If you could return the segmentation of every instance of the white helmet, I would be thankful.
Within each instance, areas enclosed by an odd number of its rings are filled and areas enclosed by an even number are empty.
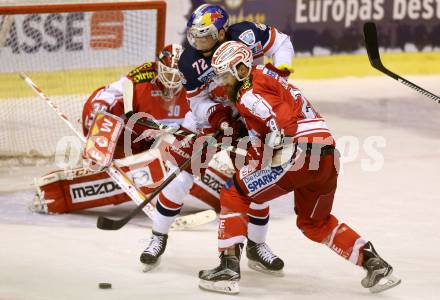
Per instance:
[[[165,46],[159,54],[157,59],[158,69],[158,78],[164,87],[163,94],[164,99],[172,99],[179,93],[182,88],[183,84],[183,74],[179,71],[178,66],[179,59],[181,54],[183,50],[182,46],[178,44],[171,44]]]
[[[220,45],[220,47],[214,52],[211,64],[214,70],[217,75],[221,75],[230,72],[238,81],[242,81],[246,79],[250,74],[253,61],[252,51],[244,44],[240,42],[234,41],[229,41]],[[240,63],[242,63],[249,68],[249,72],[246,77],[240,78],[238,74],[237,67]]]

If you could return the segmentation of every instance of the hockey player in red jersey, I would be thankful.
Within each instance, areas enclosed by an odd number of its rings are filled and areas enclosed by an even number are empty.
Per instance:
[[[239,293],[238,282],[240,278],[240,258],[248,222],[247,214],[250,202],[264,203],[293,190],[295,197],[295,211],[297,215],[297,225],[304,235],[313,241],[324,244],[344,258],[367,271],[367,276],[361,282],[362,286],[374,292],[379,292],[399,284],[401,280],[391,275],[393,268],[377,254],[371,242],[363,238],[345,223],[340,223],[331,212],[337,184],[339,157],[333,138],[323,118],[316,111],[298,89],[290,84],[271,69],[261,65],[252,68],[252,51],[242,43],[231,41],[221,45],[214,53],[212,64],[216,73],[227,87],[231,100],[244,120],[251,135],[261,141],[260,148],[255,140],[250,152],[252,163],[242,167],[227,184],[221,192],[221,210],[218,234],[220,257],[220,265],[216,268],[199,272],[200,288],[225,293]]]

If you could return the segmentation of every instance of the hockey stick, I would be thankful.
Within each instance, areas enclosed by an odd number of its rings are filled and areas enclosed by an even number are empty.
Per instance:
[[[409,87],[439,103],[440,103],[440,97],[424,89],[417,85],[394,73],[385,67],[382,62],[380,57],[378,41],[377,31],[375,23],[371,22],[364,23],[364,35],[368,56],[370,62],[373,67],[378,70],[394,79],[403,84]]]
[[[209,141],[205,141],[200,149],[192,154],[193,155],[189,158],[174,171],[171,175],[167,177],[165,181],[158,187],[147,197],[145,197],[143,202],[137,207],[133,210],[125,217],[121,219],[115,220],[107,218],[103,216],[98,217],[97,227],[104,230],[117,230],[121,228],[126,224],[142,210],[144,206],[145,206],[157,196],[170,182],[176,178],[179,173],[188,168],[194,156],[195,157],[201,155],[204,150],[210,143]],[[210,138],[212,139],[216,137],[221,133],[218,131]]]

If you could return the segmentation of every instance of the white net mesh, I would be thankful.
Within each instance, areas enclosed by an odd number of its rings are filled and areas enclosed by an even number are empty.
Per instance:
[[[11,15],[3,15],[0,7],[0,157],[13,157],[22,156],[26,157],[39,156],[49,157],[53,155],[58,142],[62,137],[74,135],[52,111],[25,84],[18,76],[18,72],[23,71],[63,110],[81,131],[80,122],[83,104],[94,89],[118,79],[133,67],[149,60],[154,60],[158,39],[157,33],[158,19],[158,10],[145,5],[142,9],[130,10],[125,7],[117,8],[112,5],[105,11],[63,11],[47,13],[37,13],[31,10],[27,13]]]

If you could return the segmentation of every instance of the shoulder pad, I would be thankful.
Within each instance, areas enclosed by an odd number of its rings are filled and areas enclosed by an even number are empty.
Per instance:
[[[157,67],[155,62],[147,62],[142,65],[137,67],[128,73],[127,76],[130,79],[136,84],[137,83],[149,82],[155,78],[157,74]]]
[[[238,39],[244,43],[249,46],[255,44],[256,40],[256,37],[254,31],[251,29],[247,29],[239,35]]]
[[[259,55],[263,52],[263,47],[269,39],[270,28],[266,25],[246,21],[237,23],[230,26],[227,31],[227,40],[239,41],[249,46],[252,51],[254,56]]]

